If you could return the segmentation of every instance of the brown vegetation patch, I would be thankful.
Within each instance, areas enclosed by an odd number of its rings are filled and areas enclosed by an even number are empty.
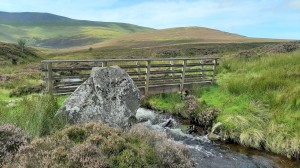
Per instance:
[[[89,123],[85,124],[68,126],[62,130],[55,133],[50,136],[35,140],[28,145],[21,148],[14,161],[6,165],[9,167],[193,167],[194,165],[190,158],[190,154],[184,145],[178,144],[173,141],[168,139],[165,133],[160,133],[148,129],[141,125],[134,126],[130,131],[126,132],[116,128],[112,128],[100,123]]]
[[[1,167],[5,164],[7,164],[11,162],[14,158],[14,156],[18,151],[21,146],[26,144],[28,140],[28,138],[23,132],[20,128],[18,128],[13,125],[6,124],[0,126],[0,167]]]

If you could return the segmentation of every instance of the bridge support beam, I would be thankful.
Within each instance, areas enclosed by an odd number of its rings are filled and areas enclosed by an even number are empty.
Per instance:
[[[145,94],[147,97],[149,88],[150,77],[151,63],[151,62],[149,59],[147,62],[146,76],[145,87]]]
[[[182,92],[184,88],[185,78],[185,74],[186,70],[187,60],[183,60],[182,75],[181,83],[180,87],[180,91]]]

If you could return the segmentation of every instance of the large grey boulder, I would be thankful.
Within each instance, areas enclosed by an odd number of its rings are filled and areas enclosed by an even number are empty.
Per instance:
[[[87,79],[84,83],[75,90],[72,94],[64,103],[60,109],[58,110],[57,115],[61,115],[62,117],[67,119],[70,123],[83,123],[93,121],[106,123],[114,127],[123,127],[128,125],[128,119],[135,116],[137,111],[139,107],[139,90],[127,73],[118,66],[113,66],[111,67],[96,67],[92,69],[91,77]]]

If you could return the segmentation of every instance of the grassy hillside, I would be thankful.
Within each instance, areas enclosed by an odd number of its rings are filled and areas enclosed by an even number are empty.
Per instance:
[[[91,45],[63,49],[50,55],[56,55],[54,59],[84,59],[85,57],[94,58],[102,58],[106,53],[111,53],[108,58],[133,57],[166,57],[189,56],[204,56],[216,54],[222,54],[230,52],[234,52],[242,50],[246,50],[267,45],[272,45],[287,41],[287,40],[266,39],[260,38],[251,38],[239,35],[202,27],[183,27],[181,28],[176,28],[133,33],[115,38]]]
[[[182,27],[180,28],[176,28],[157,30],[131,34],[123,36],[106,41],[103,43],[99,44],[99,46],[104,47],[113,47],[117,48],[122,47],[131,47],[136,48],[151,47],[176,45],[193,44],[221,43],[239,43],[262,42],[279,42],[283,40],[251,38],[239,35],[208,28],[200,27]]]
[[[16,63],[22,63],[27,62],[31,60],[35,60],[35,59],[39,58],[36,52],[36,50],[31,48],[25,47],[23,51],[21,47],[17,45],[13,44],[6,43],[0,42],[0,65],[10,65],[12,64],[12,60],[16,60]]]
[[[14,13],[0,12],[0,40],[7,42],[16,43],[19,39],[23,38],[27,40],[31,45],[36,46],[50,48],[65,48],[77,46],[86,45],[92,44],[123,35],[130,33],[143,31],[150,30],[150,28],[147,28],[130,24],[121,23],[105,22],[97,22],[81,20],[76,20],[64,17],[46,13],[32,13],[28,12],[22,13]]]
[[[300,159],[300,125],[299,121],[300,117],[300,80],[299,76],[300,68],[300,49],[293,52],[283,53],[265,52],[258,54],[251,54],[246,57],[239,54],[225,57],[220,61],[220,65],[218,69],[217,84],[213,86],[196,90],[194,93],[200,102],[216,108],[222,111],[218,116],[215,122],[221,122],[222,126],[218,129],[217,133],[225,140],[235,142],[248,147],[259,149],[263,149],[292,158]],[[151,106],[169,111],[180,111],[177,104],[181,104],[180,95],[157,96],[152,97],[149,101]]]

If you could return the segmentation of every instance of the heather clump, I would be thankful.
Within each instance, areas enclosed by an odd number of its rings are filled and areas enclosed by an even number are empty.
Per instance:
[[[133,126],[129,131],[125,131],[118,128],[112,128],[104,124],[98,123],[85,123],[87,124],[82,124],[67,126],[63,129],[52,134],[46,137],[34,140],[28,145],[21,147],[13,162],[6,164],[6,167],[72,167],[76,168],[83,167],[125,167],[193,167],[193,163],[190,159],[189,151],[182,144],[178,144],[167,138],[167,134],[157,132],[149,129],[142,125]]]
[[[14,156],[18,151],[21,146],[26,144],[28,140],[28,136],[26,136],[20,128],[13,126],[15,125],[6,124],[0,126],[0,167],[4,165],[3,164],[11,162],[14,158]]]

